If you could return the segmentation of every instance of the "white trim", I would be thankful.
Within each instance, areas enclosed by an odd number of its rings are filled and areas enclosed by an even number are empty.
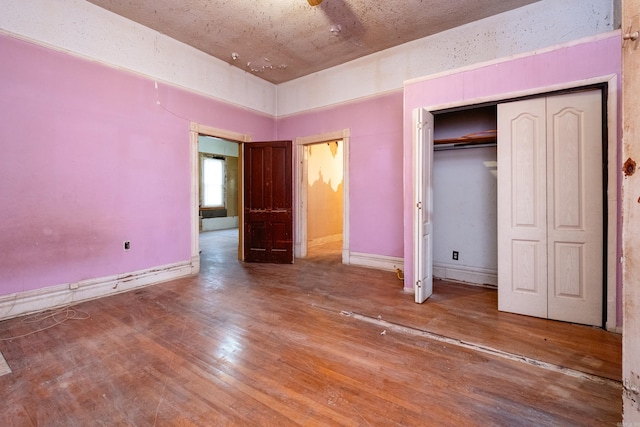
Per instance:
[[[343,148],[343,238],[342,261],[344,263],[348,263],[350,252],[350,188],[349,184],[350,178],[350,130],[345,128],[342,132]]]
[[[608,185],[606,202],[607,210],[607,241],[606,245],[607,261],[606,271],[607,285],[606,299],[607,309],[607,315],[605,327],[609,331],[616,332],[620,329],[617,324],[617,293],[618,283],[617,278],[618,256],[618,221],[619,217],[618,208],[618,194],[620,170],[618,166],[618,78],[616,74],[605,77],[608,84],[607,103],[606,107],[607,115],[608,138],[607,181]]]
[[[567,82],[546,86],[537,87],[520,91],[506,92],[487,96],[457,101],[425,107],[428,111],[437,111],[452,108],[461,107],[493,102],[499,103],[508,101],[512,99],[524,97],[541,95],[551,92],[575,89],[587,86],[603,83],[609,83],[609,89],[608,96],[616,98],[617,84],[617,74],[608,75]],[[612,91],[610,87],[616,84],[615,90]]]
[[[404,272],[404,259],[401,257],[395,257],[372,254],[350,252],[349,264],[382,270],[396,272],[397,268]]]
[[[105,277],[43,288],[35,290],[0,296],[0,320],[16,317],[22,315],[41,311],[129,291],[135,289],[193,275],[197,269],[193,261],[173,264]]]
[[[191,258],[191,275],[198,275],[200,271],[200,257],[198,253],[198,256],[195,256]]]
[[[252,139],[250,135],[227,130],[209,126],[200,124],[195,122],[191,122],[190,126],[190,130],[199,134],[228,140],[236,142],[250,142]]]
[[[497,286],[497,270],[475,267],[471,267],[448,264],[444,263],[437,264],[433,263],[433,276],[441,279],[458,281],[473,284]]]
[[[607,169],[608,173],[607,204],[607,269],[606,273],[607,281],[607,291],[606,295],[607,315],[605,326],[607,330],[615,332],[617,328],[617,273],[618,223],[618,179],[620,171],[618,165],[618,77],[615,73],[602,76],[513,92],[507,92],[484,97],[463,100],[455,102],[418,108],[425,108],[429,111],[436,111],[455,107],[470,106],[487,102],[498,102],[525,96],[538,95],[554,91],[573,89],[607,82],[607,99],[608,159]],[[473,68],[483,68],[481,65]],[[461,71],[457,71],[449,74],[455,74]],[[416,184],[414,176],[414,189]]]
[[[343,130],[296,138],[295,143],[295,173],[296,185],[294,185],[295,197],[295,232],[294,251],[295,257],[302,258],[307,255],[307,181],[308,151],[309,145],[335,140],[342,140],[343,148],[343,225],[342,238],[343,242],[342,253],[342,261],[345,265],[350,263],[349,240],[349,150],[350,129]]]
[[[307,191],[304,191],[307,185],[308,165],[308,148],[301,142],[302,138],[297,138],[295,144],[295,175],[294,196],[296,207],[295,211],[294,238],[294,256],[297,258],[303,258],[307,256],[307,216],[306,212],[307,200]]]
[[[190,123],[190,143],[189,147],[190,157],[190,206],[191,252],[192,259],[197,258],[198,260],[196,264],[198,268],[193,274],[198,274],[200,265],[199,258],[199,226],[199,187],[200,183],[199,172],[199,152],[198,145],[199,126],[195,123]]]
[[[344,130],[330,132],[314,135],[296,138],[296,145],[308,145],[316,143],[320,143],[329,141],[338,140],[349,137],[350,135],[350,129],[342,129]]]

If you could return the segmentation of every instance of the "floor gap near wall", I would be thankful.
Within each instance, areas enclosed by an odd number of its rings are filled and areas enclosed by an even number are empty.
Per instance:
[[[380,316],[377,318],[353,312],[342,310],[341,314],[357,320],[380,326],[383,329],[381,334],[386,334],[390,331],[419,337],[440,342],[470,350],[487,354],[497,357],[526,364],[569,376],[594,382],[600,384],[622,389],[621,382],[597,375],[588,373],[525,356],[497,349],[484,345],[450,337],[420,329],[383,320]]]

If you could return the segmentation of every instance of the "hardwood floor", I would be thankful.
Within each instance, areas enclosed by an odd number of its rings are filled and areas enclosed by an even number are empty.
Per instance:
[[[237,261],[237,237],[229,231],[202,234],[202,269],[200,275],[76,305],[89,319],[67,321],[49,329],[20,338],[0,341],[0,349],[13,373],[0,376],[0,417],[5,425],[23,426],[150,425],[204,426],[235,425],[283,426],[290,425],[416,426],[441,425],[615,425],[621,421],[621,337],[599,329],[497,312],[496,291],[452,283],[435,282],[435,294],[423,305],[414,304],[394,273],[342,265],[336,247],[314,248],[306,259],[299,259],[292,265],[245,264]],[[50,324],[51,318],[31,324],[16,318],[0,323],[0,338],[21,335]]]

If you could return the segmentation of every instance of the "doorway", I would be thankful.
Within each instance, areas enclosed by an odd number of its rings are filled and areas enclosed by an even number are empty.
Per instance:
[[[190,205],[191,207],[191,247],[192,269],[191,274],[198,274],[200,270],[200,244],[199,240],[201,227],[200,222],[200,162],[199,141],[201,137],[209,137],[233,143],[238,147],[237,178],[237,186],[238,200],[237,209],[238,223],[242,225],[243,217],[243,197],[242,164],[242,143],[251,141],[251,137],[248,135],[204,125],[198,123],[192,122],[190,126],[191,189]],[[242,259],[243,250],[242,227],[238,227],[238,259]]]
[[[198,140],[199,162],[199,205],[200,231],[204,232],[209,231],[227,229],[237,229],[239,225],[239,190],[238,185],[239,179],[238,175],[239,169],[239,144],[228,140],[207,136],[199,135]]]
[[[295,201],[296,205],[295,244],[295,256],[301,258],[307,257],[310,250],[316,249],[323,250],[333,247],[341,252],[341,262],[348,265],[350,255],[349,244],[349,129],[301,138],[296,138],[296,174]]]
[[[342,247],[343,213],[343,140],[337,140],[308,145],[306,150],[307,168],[307,180],[306,184],[307,202],[307,255],[312,256],[319,252],[340,252]]]
[[[606,238],[604,245],[606,264],[604,269],[607,285],[604,301],[606,316],[605,328],[616,331],[617,305],[616,257],[617,247],[617,216],[613,213],[617,212],[616,184],[617,134],[616,82],[617,77],[612,75],[592,79],[574,84],[569,83],[548,89],[542,88],[534,94],[530,91],[521,94],[521,97],[533,97],[556,91],[568,91],[590,86],[600,86],[605,100],[603,114],[606,119],[606,131],[605,140],[610,142],[604,148],[603,157],[608,160],[604,186],[605,199],[604,197],[605,211],[610,213],[603,222]],[[496,104],[510,100],[517,99],[519,94],[511,93],[504,97],[497,96],[492,100],[486,98],[475,100],[468,100],[444,106],[434,106],[416,110],[414,117],[416,124],[414,138],[414,159],[416,170],[414,185],[417,208],[414,212],[414,238],[416,249],[414,253],[414,274],[416,278],[416,302],[422,302],[430,294],[423,291],[430,286],[419,282],[421,277],[430,279],[429,271],[433,257],[426,243],[430,243],[430,236],[417,235],[417,231],[430,230],[419,220],[423,215],[419,208],[423,200],[430,201],[426,194],[419,194],[425,174],[431,174],[431,170],[424,171],[425,160],[429,160],[428,156],[424,156],[421,148],[427,149],[422,141],[428,138],[433,128],[424,131],[429,125],[429,111],[435,112],[447,110],[470,108],[481,103],[485,105],[489,102]],[[430,259],[421,266],[420,253],[427,253]],[[424,249],[419,248],[421,241]]]

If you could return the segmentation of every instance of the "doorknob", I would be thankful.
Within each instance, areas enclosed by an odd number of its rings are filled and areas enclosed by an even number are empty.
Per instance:
[[[623,40],[629,40],[634,41],[638,40],[639,37],[640,39],[640,32],[638,31],[636,31],[632,33],[631,32],[623,34]]]

